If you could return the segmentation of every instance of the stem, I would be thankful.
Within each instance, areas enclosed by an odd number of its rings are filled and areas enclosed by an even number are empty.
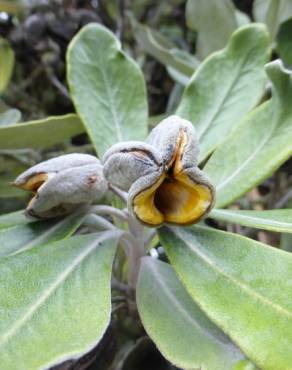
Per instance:
[[[149,233],[146,237],[144,243],[146,250],[147,248],[150,244],[151,244],[152,240],[156,237],[157,233],[156,229],[152,230],[151,229]]]
[[[103,205],[95,205],[97,206],[92,206],[90,209],[91,212],[94,213],[103,215],[104,214],[119,218],[120,219],[127,222],[129,219],[127,213],[122,210],[116,208],[111,206]]]
[[[119,13],[117,21],[117,27],[116,34],[118,38],[122,41],[123,34],[124,30],[124,20],[125,4],[125,0],[118,0],[117,2]]]
[[[144,247],[142,252],[141,250],[141,246],[139,242],[131,233],[125,232],[121,239],[121,244],[125,247],[127,255],[129,260],[129,264],[128,281],[130,286],[135,289],[137,284],[138,276],[140,268],[140,261],[141,257],[145,254],[144,249]]]
[[[137,282],[140,266],[140,260],[143,255],[145,255],[144,247],[143,228],[136,220],[131,217],[127,218],[129,225],[129,232],[120,230],[110,222],[98,215],[92,213],[87,215],[83,223],[90,226],[98,227],[107,230],[118,230],[121,234],[120,242],[125,249],[128,259],[129,265],[128,282],[131,288],[135,289]],[[95,207],[95,210],[109,211],[113,212],[114,209],[121,217],[120,212],[122,212],[124,218],[126,216],[122,211],[109,206],[94,206],[90,208],[91,212]],[[113,283],[113,287],[124,292],[126,288],[114,278]]]
[[[88,214],[85,219],[84,222],[85,225],[99,227],[103,229],[109,230],[113,230],[117,229],[113,224],[106,220],[102,217],[94,214]]]
[[[113,302],[111,303],[117,303],[124,302],[126,301],[126,297],[124,296],[114,296],[111,301]]]
[[[127,294],[128,292],[128,288],[127,284],[125,284],[118,280],[113,276],[112,277],[112,288],[120,292]]]
[[[116,305],[116,306],[112,308],[112,312],[111,313],[112,315],[118,311],[119,309],[127,307],[126,302],[123,302]]]
[[[275,208],[277,208],[277,209],[285,207],[288,202],[292,197],[292,189],[290,190],[275,204]]]
[[[125,203],[127,203],[128,196],[127,193],[114,186],[111,184],[108,185],[110,190],[116,195]]]

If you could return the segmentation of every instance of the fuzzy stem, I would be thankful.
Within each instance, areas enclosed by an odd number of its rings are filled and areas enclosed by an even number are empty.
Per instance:
[[[104,214],[119,218],[120,219],[127,222],[129,219],[127,213],[122,210],[116,208],[111,206],[103,205],[95,205],[97,206],[92,206],[90,209],[91,212],[94,213],[102,215]]]
[[[128,223],[129,229],[128,233],[125,233],[124,237],[125,243],[126,248],[128,248],[129,270],[128,281],[132,288],[136,288],[140,267],[140,263],[141,257],[145,255],[144,242],[144,228],[134,217],[129,214],[129,218]]]
[[[148,248],[152,241],[155,237],[157,234],[157,232],[155,228],[154,230],[150,230],[150,231],[146,237],[145,238],[144,244],[146,249],[148,249]]]
[[[138,239],[134,237],[131,233],[125,232],[121,240],[122,245],[125,247],[128,258],[129,263],[128,282],[131,287],[131,288],[135,289],[137,284],[138,276],[140,268],[140,262],[141,258],[145,253],[143,248],[143,252],[141,252],[141,246]]]
[[[111,184],[108,185],[110,190],[116,195],[125,203],[127,203],[128,196],[127,193],[114,186]]]
[[[92,214],[88,214],[84,220],[84,224],[90,226],[100,227],[101,229],[112,230],[117,229],[114,225],[102,217],[91,213]]]
[[[112,288],[120,292],[127,294],[128,292],[128,285],[116,279],[116,277],[112,276]]]

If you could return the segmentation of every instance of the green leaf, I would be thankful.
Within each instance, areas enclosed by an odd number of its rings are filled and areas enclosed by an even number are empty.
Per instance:
[[[110,284],[112,264],[116,248],[116,234],[111,232],[69,238],[47,245],[35,248],[0,263],[0,291],[1,299],[0,306],[2,319],[0,323],[0,358],[1,368],[7,370],[19,370],[21,365],[21,369],[37,370],[47,368],[71,358],[77,358],[94,347],[102,337],[109,323],[111,307],[110,296]]]
[[[0,93],[2,93],[6,88],[11,78],[14,66],[14,53],[9,43],[6,39],[0,37]]]
[[[281,233],[280,244],[280,248],[288,252],[292,252],[292,235],[287,233],[283,233],[282,235]]]
[[[2,215],[0,215],[0,230],[11,226],[25,224],[32,222],[36,222],[35,221],[34,219],[30,219],[25,216],[24,210],[19,210],[21,211],[17,211]]]
[[[235,12],[235,14],[238,26],[239,27],[249,24],[251,21],[248,15],[245,13],[236,9]]]
[[[280,245],[279,247],[284,250],[290,252],[292,252],[292,237],[291,233],[282,233],[280,237]],[[289,208],[292,208],[292,200],[291,197],[287,204],[288,209]]]
[[[170,67],[177,72],[183,75],[187,79],[193,74],[195,69],[199,65],[199,61],[196,58],[185,51],[177,49],[175,45],[167,39],[159,32],[144,25],[131,18],[133,27],[134,35],[135,38],[142,49],[149,54],[166,66]]]
[[[5,127],[0,127],[0,145],[1,149],[9,149],[24,148],[28,147],[33,148],[46,148],[58,143],[63,142],[67,139],[84,132],[84,128],[79,118],[74,114],[68,114],[63,116],[49,117],[49,118],[12,125]]]
[[[188,85],[189,81],[190,81],[190,77],[169,66],[166,66],[166,68],[171,78],[176,82],[184,86]]]
[[[20,189],[12,186],[11,183],[14,179],[15,177],[15,173],[13,177],[11,172],[10,173],[2,175],[0,171],[0,199],[7,198],[24,198],[28,195]]]
[[[196,45],[197,54],[199,59],[203,59],[213,52],[223,48],[227,44],[228,40],[232,33],[237,27],[237,22],[234,5],[231,0],[211,0],[207,1],[203,0],[188,0],[186,4],[186,20],[188,27],[198,32],[198,37]]]
[[[165,114],[159,114],[161,115],[157,115],[149,117],[149,125],[151,129],[155,127],[158,123],[167,117],[167,115]]]
[[[291,66],[292,66],[292,18],[290,18],[290,19],[283,23],[282,24],[277,35],[276,42],[276,48],[277,52],[286,65]]]
[[[94,145],[100,157],[112,144],[120,141],[133,140],[143,140],[147,134],[147,105],[145,84],[142,72],[136,63],[123,52],[119,40],[108,30],[99,24],[88,24],[74,38],[69,46],[67,56],[68,80],[72,97],[77,111],[84,123]]]
[[[14,226],[0,230],[0,258],[11,256],[27,250],[34,247],[62,239],[72,235],[80,225],[84,217],[85,217],[83,213],[75,213],[62,219],[35,222]]]
[[[263,93],[265,78],[263,67],[268,60],[269,54],[269,41],[265,26],[257,24],[253,24],[241,28],[233,34],[229,43],[226,48],[210,57],[198,68],[184,92],[177,114],[193,122],[197,130],[201,145],[200,161],[205,159],[225,138],[230,131],[236,127],[242,117],[256,105]]]
[[[176,365],[185,369],[195,369],[199,368],[211,370],[224,370],[233,369],[234,364],[245,357],[219,328],[213,324],[192,300],[170,266],[165,263],[157,261],[149,257],[144,257],[142,262],[137,289],[137,302],[139,313],[145,329],[150,337],[156,344],[160,351],[168,360]]]
[[[222,221],[239,224],[245,226],[278,232],[292,233],[292,209],[288,209],[266,210],[262,211],[246,210],[233,210],[217,209],[213,209],[209,217]]]
[[[280,24],[292,16],[292,0],[255,0],[253,4],[253,14],[256,21],[265,23],[271,35],[272,39],[274,39],[277,33]]]
[[[292,335],[292,255],[288,253],[241,236],[199,226],[186,228],[170,228],[166,227],[159,229],[160,239],[174,268],[191,296],[214,323],[218,325],[243,351],[259,368],[267,370],[286,370],[290,368],[292,361],[291,343]]]
[[[292,95],[292,83],[291,72],[283,68],[281,61],[275,61],[266,65],[266,71],[272,83],[272,99],[254,110],[242,121],[240,125],[222,144],[216,151],[206,165],[205,169],[210,177],[213,184],[216,185],[217,197],[216,207],[222,207],[230,203],[244,194],[253,187],[260,183],[269,176],[283,163],[289,158],[292,152],[292,107],[291,103]]]
[[[9,109],[5,111],[0,113],[0,127],[14,124],[20,121],[21,117],[21,113],[19,110],[15,109]]]

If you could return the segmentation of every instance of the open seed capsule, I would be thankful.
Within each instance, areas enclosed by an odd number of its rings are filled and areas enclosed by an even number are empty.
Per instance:
[[[104,155],[104,173],[109,182],[125,190],[129,190],[128,206],[130,211],[143,223],[149,226],[158,226],[165,222],[183,225],[191,224],[197,222],[208,213],[214,203],[215,193],[214,189],[207,178],[198,167],[198,143],[193,125],[189,122],[177,116],[171,116],[160,123],[150,134],[146,143],[127,142],[115,145]]]
[[[84,154],[68,154],[38,164],[32,167],[23,173],[15,180],[14,185],[23,189],[32,191],[34,195],[27,207],[26,211],[28,215],[40,218],[49,218],[58,216],[69,213],[79,207],[90,203],[103,197],[108,189],[107,182],[103,174],[103,168],[98,159],[93,156]]]

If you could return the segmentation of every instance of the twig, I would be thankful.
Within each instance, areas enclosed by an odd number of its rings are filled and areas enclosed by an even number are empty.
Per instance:
[[[71,100],[70,94],[69,93],[67,89],[59,80],[55,75],[52,69],[53,68],[51,68],[45,64],[43,64],[46,74],[51,83],[55,86],[64,97],[70,100]]]
[[[128,292],[128,285],[123,283],[118,280],[113,276],[112,277],[112,289],[122,292],[127,294]]]
[[[113,298],[112,296],[112,301],[113,303],[124,302],[126,301],[126,297],[124,296],[114,296]]]
[[[70,100],[71,100],[70,95],[67,89],[58,79],[55,75],[49,73],[47,74],[49,79],[52,83],[59,91],[64,97]]]
[[[125,302],[121,302],[123,303],[120,303],[113,308],[111,313],[112,315],[118,311],[120,309],[127,306]]]
[[[118,9],[119,11],[119,15],[117,21],[117,25],[116,36],[121,40],[122,40],[124,29],[124,22],[125,4],[125,0],[117,0]]]
[[[285,206],[292,197],[292,189],[291,189],[275,204],[274,208],[278,209],[281,208],[285,207]]]

